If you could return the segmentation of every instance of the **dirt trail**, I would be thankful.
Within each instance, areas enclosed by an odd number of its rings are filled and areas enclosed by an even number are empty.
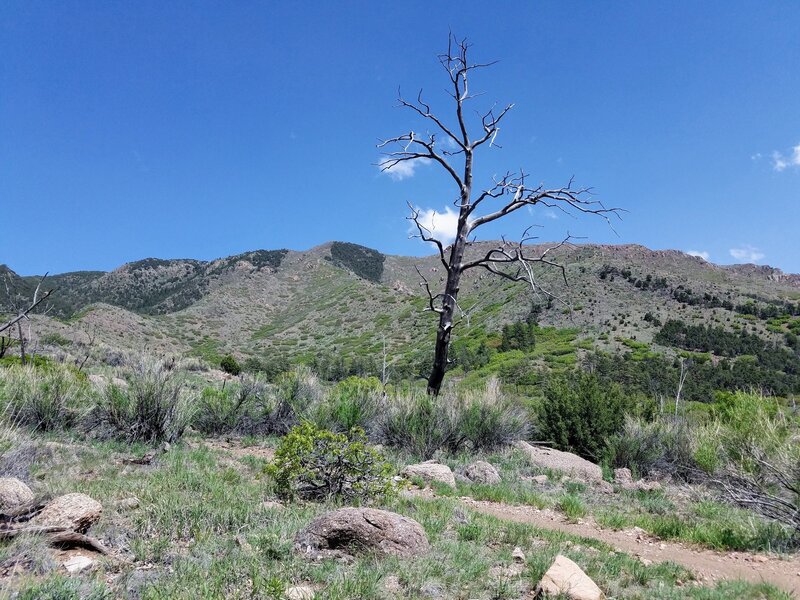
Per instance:
[[[549,510],[541,510],[528,506],[515,506],[463,498],[463,502],[474,510],[505,520],[529,524],[545,529],[561,531],[570,534],[599,540],[617,549],[637,556],[644,560],[655,562],[672,562],[683,566],[691,571],[701,580],[709,582],[738,579],[756,583],[767,582],[800,598],[800,557],[784,558],[740,552],[721,553],[709,550],[702,550],[679,543],[660,541],[639,530],[618,531],[602,529],[594,521],[569,522],[559,513]]]

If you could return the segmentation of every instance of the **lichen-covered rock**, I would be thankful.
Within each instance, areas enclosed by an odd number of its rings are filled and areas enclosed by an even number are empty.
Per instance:
[[[456,487],[456,482],[455,477],[451,469],[446,465],[440,464],[432,461],[422,463],[409,465],[404,468],[401,474],[406,478],[418,477],[427,482],[436,482],[444,484],[454,488]]]
[[[351,556],[360,552],[372,552],[380,556],[391,556],[410,557],[419,555],[428,551],[430,546],[425,531],[417,521],[392,512],[369,508],[344,508],[323,514],[315,519],[295,536],[295,548],[298,552],[316,558]]]
[[[464,474],[469,480],[476,483],[493,485],[501,482],[500,474],[494,466],[488,462],[479,460],[465,467]]]
[[[623,487],[633,482],[631,470],[627,468],[618,468],[614,470],[614,483],[623,486]]]
[[[46,504],[40,513],[31,519],[32,524],[44,526],[64,527],[84,534],[100,517],[102,513],[102,505],[92,498],[84,494],[72,493],[57,497]]]
[[[18,507],[24,504],[31,503],[34,499],[34,495],[28,486],[20,480],[12,477],[0,478],[0,511]]]
[[[524,441],[516,441],[514,446],[525,453],[532,464],[541,468],[556,470],[590,481],[602,480],[602,470],[600,466],[574,454],[540,446],[534,446]]]

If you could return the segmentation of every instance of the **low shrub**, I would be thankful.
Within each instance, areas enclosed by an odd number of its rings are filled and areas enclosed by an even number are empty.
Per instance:
[[[99,391],[97,402],[90,419],[90,426],[101,429],[113,436],[132,441],[139,441],[148,443],[173,442],[180,438],[192,419],[195,402],[186,388],[182,374],[174,363],[147,358],[142,358],[127,377],[128,387],[108,384]]]
[[[281,441],[276,451],[274,461],[265,468],[274,481],[276,493],[281,497],[289,499],[338,500],[367,502],[384,498],[395,488],[392,479],[393,469],[378,451],[370,447],[362,430],[352,429],[349,434],[334,433],[320,428],[308,421],[291,429]]]
[[[267,432],[282,435],[287,433],[290,429],[304,420],[312,420],[317,415],[324,397],[324,389],[316,376],[308,369],[304,367],[299,367],[294,370],[281,374],[277,379],[275,386],[275,394],[271,405],[266,406],[261,418]]]
[[[380,408],[382,392],[381,382],[376,377],[364,378],[351,376],[337,383],[328,393],[315,418],[315,422],[320,426],[334,431],[345,432],[357,427],[367,431],[372,431]]]
[[[87,393],[85,378],[77,374],[74,370],[64,366],[48,363],[46,367],[36,367],[32,365],[6,367],[0,371],[0,402],[4,407],[7,421],[36,430],[48,431],[64,429],[73,425],[80,417],[79,406]]]
[[[265,387],[257,377],[242,374],[237,383],[222,389],[212,388],[205,388],[200,395],[192,423],[197,430],[209,434],[218,434],[236,431],[252,431],[254,422],[258,421],[257,412],[257,407],[262,406],[265,399],[266,391]]]
[[[672,475],[684,480],[692,480],[697,478],[698,472],[696,455],[697,443],[688,421],[683,417],[664,416],[649,422],[640,418],[627,417],[621,431],[610,439],[605,455],[607,462],[615,467],[628,467],[636,476]]]
[[[501,394],[497,379],[489,379],[485,389],[458,394],[448,391],[438,396],[432,396],[420,393],[397,396],[388,400],[382,412],[379,429],[383,441],[390,445],[399,447],[423,459],[430,459],[439,451],[457,452],[465,448],[477,451],[493,450],[525,437],[530,426],[524,412]]]

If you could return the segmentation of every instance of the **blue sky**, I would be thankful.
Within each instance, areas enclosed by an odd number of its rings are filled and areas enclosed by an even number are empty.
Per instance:
[[[429,254],[429,248],[408,238],[407,203],[442,212],[454,196],[446,178],[432,165],[418,165],[407,178],[378,173],[376,141],[426,126],[395,105],[398,86],[411,97],[421,88],[441,115],[451,116],[436,55],[444,50],[449,29],[472,40],[474,59],[501,61],[472,82],[486,94],[474,102],[477,110],[494,102],[515,104],[497,140],[503,149],[489,149],[476,158],[478,187],[498,173],[522,167],[537,181],[558,187],[574,175],[578,184],[594,187],[598,200],[629,210],[613,231],[599,219],[563,217],[536,210],[486,230],[482,237],[517,236],[526,224],[537,223],[543,240],[559,239],[567,232],[600,243],[640,243],[653,248],[705,252],[713,263],[757,262],[800,273],[800,2],[338,2],[40,2],[6,0],[0,13],[0,208],[3,224],[0,260],[23,274],[111,268],[146,256],[212,258],[259,248],[304,249],[329,240],[348,240],[396,254]]]

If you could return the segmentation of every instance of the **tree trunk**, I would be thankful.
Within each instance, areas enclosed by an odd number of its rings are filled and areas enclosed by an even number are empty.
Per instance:
[[[448,356],[454,316],[457,306],[457,299],[460,287],[461,268],[466,245],[468,232],[459,226],[459,232],[453,244],[450,257],[448,275],[442,301],[442,310],[437,331],[433,367],[428,381],[427,392],[437,397],[440,392],[445,373],[449,363]]]

